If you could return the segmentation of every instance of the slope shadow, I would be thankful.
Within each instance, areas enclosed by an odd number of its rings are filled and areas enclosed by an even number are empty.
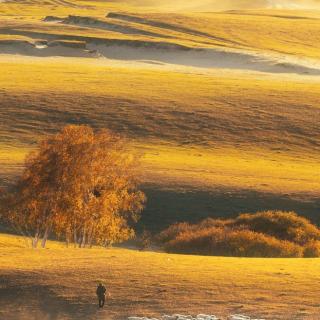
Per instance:
[[[235,190],[224,188],[209,190],[202,190],[185,187],[170,189],[162,189],[155,186],[149,185],[142,188],[147,195],[148,201],[146,207],[139,222],[138,229],[142,229],[146,228],[153,232],[157,232],[176,222],[182,222],[186,221],[195,223],[208,217],[217,218],[228,218],[236,216],[241,213],[252,213],[265,210],[273,210],[294,211],[301,215],[308,217],[315,223],[319,223],[320,221],[318,214],[320,206],[320,199],[311,199],[294,197],[291,195],[285,195],[268,193],[251,190]]]
[[[0,275],[0,319],[13,320],[47,320],[70,319],[84,320],[97,319],[97,306],[92,304],[85,304],[66,300],[55,293],[50,286],[28,283],[28,276],[15,273],[14,274]]]

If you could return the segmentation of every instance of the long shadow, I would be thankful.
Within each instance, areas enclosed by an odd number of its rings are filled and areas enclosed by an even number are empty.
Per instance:
[[[98,311],[97,306],[92,304],[85,304],[77,302],[68,301],[57,295],[50,286],[29,283],[28,274],[15,274],[0,275],[0,319],[11,320],[53,320],[66,319],[89,320],[98,319],[97,313]]]
[[[112,319],[123,320],[127,319],[126,313],[131,314],[141,314],[140,308],[149,303],[148,300],[144,301],[140,300],[137,301],[124,298],[108,300],[104,309],[99,309],[97,304],[88,302],[81,301],[81,297],[77,300],[67,300],[55,293],[52,286],[42,284],[36,278],[34,271],[20,273],[19,271],[9,272],[0,275],[0,320],[67,320],[71,319],[82,320],[102,320]],[[152,311],[161,314],[166,314],[167,307],[162,299],[156,300],[152,299]],[[46,270],[42,270],[39,276],[43,276]],[[63,281],[63,275],[60,280]],[[74,290],[78,290],[75,286]]]
[[[148,198],[147,206],[143,212],[138,227],[140,230],[146,228],[154,232],[158,232],[173,223],[186,221],[197,222],[207,217],[222,218],[234,217],[240,213],[252,213],[264,210],[275,210],[294,211],[301,215],[308,217],[315,223],[320,223],[319,211],[320,207],[320,199],[302,199],[294,198],[289,195],[285,195],[259,192],[250,190],[230,190],[226,189],[212,190],[193,190],[189,188],[161,189],[154,186],[145,186],[144,190]]]

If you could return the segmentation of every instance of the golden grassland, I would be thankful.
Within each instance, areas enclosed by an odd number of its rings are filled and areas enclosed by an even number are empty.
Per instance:
[[[68,59],[60,58],[37,59],[33,58],[8,58],[0,61],[3,72],[0,77],[2,113],[3,123],[1,133],[5,149],[0,158],[10,160],[9,154],[20,163],[23,155],[42,134],[49,133],[71,121],[87,122],[99,127],[107,126],[128,135],[143,153],[149,182],[158,181],[170,181],[208,186],[212,185],[286,193],[307,193],[317,196],[319,189],[319,165],[317,160],[319,131],[314,117],[319,114],[318,99],[320,84],[311,78],[282,80],[270,75],[258,78],[249,74],[221,74],[217,72],[199,74],[153,68],[147,69],[129,64],[125,67],[115,66],[93,60],[74,59],[70,66]]]
[[[108,127],[130,137],[133,147],[143,154],[143,182],[148,190],[149,200],[145,216],[152,226],[153,221],[167,221],[164,226],[176,220],[195,219],[199,216],[233,214],[243,211],[269,209],[288,209],[312,216],[318,222],[317,212],[320,189],[319,169],[320,133],[318,124],[320,84],[316,76],[262,73],[253,71],[200,68],[192,68],[184,65],[159,63],[153,61],[117,60],[90,58],[40,57],[12,55],[0,55],[0,166],[0,185],[7,185],[22,168],[24,155],[34,147],[38,139],[45,134],[54,133],[68,123],[85,123],[97,127]],[[263,9],[213,12],[213,8],[228,9],[210,5],[207,1],[197,2],[197,7],[177,1],[174,6],[168,2],[146,1],[111,1],[37,0],[17,1],[0,3],[0,40],[18,39],[33,42],[39,39],[137,41],[141,44],[168,43],[191,47],[235,49],[270,56],[285,55],[291,61],[318,62],[320,49],[320,15],[318,11],[269,10]],[[98,27],[43,22],[43,18],[49,15],[63,17],[76,15],[93,18],[116,25],[123,29],[109,30]],[[139,18],[141,22],[105,17],[110,12],[119,12]]]
[[[23,238],[0,234],[0,260],[1,282],[0,317],[8,320],[22,315],[27,319],[50,319],[55,316],[61,319],[124,319],[129,315],[146,316],[158,316],[175,313],[190,314],[206,313],[222,316],[238,313],[275,320],[310,319],[317,319],[319,306],[318,296],[319,270],[319,259],[252,259],[174,255],[157,252],[142,252],[123,248],[103,249],[66,249],[63,245],[56,242],[49,242],[46,250],[35,250],[27,248]],[[96,305],[95,287],[100,280],[105,282],[111,295],[104,310],[99,312]],[[15,302],[13,297],[19,291],[19,299]],[[16,317],[12,315],[12,309],[16,310]]]
[[[290,54],[296,57],[307,57],[319,59],[319,47],[320,39],[318,33],[314,34],[312,30],[317,30],[320,26],[320,19],[311,17],[307,14],[302,16],[302,20],[294,16],[294,12],[272,11],[231,11],[233,12],[211,13],[187,13],[183,15],[149,14],[141,15],[141,17],[147,17],[153,20],[170,23],[173,23],[178,26],[187,26],[193,29],[210,35],[205,43],[215,44],[221,46],[278,53]]]
[[[69,36],[82,38],[95,37],[102,39],[131,39],[151,41],[163,41],[197,47],[219,47],[243,49],[254,51],[263,51],[278,54],[288,54],[296,58],[304,58],[319,59],[320,45],[320,11],[266,10],[237,10],[222,12],[214,12],[214,6],[200,12],[193,12],[187,10],[175,12],[169,9],[163,4],[157,5],[149,2],[149,6],[144,1],[54,1],[36,1],[14,1],[1,4],[0,11],[3,18],[0,24],[0,34],[22,35],[41,38],[45,35],[54,35],[58,37]],[[97,27],[87,27],[53,23],[43,23],[42,19],[48,15],[63,17],[74,15],[97,18],[105,22],[106,15],[111,12],[119,12],[141,18],[145,22],[124,21],[119,18],[108,18],[107,21],[126,27],[134,27],[141,31],[154,32],[154,36],[139,35],[139,32],[128,34],[121,32],[112,31]],[[162,23],[162,27],[150,24],[149,20]]]
[[[107,127],[125,135],[131,140],[132,147],[142,154],[142,183],[148,197],[147,207],[142,216],[141,225],[156,232],[175,221],[197,221],[208,216],[226,216],[244,212],[269,209],[293,210],[312,217],[318,223],[320,184],[319,144],[320,88],[319,77],[293,74],[275,74],[250,71],[198,68],[152,61],[118,60],[90,58],[40,57],[0,54],[0,186],[8,185],[22,169],[24,157],[43,135],[54,133],[69,123],[85,123],[97,128]],[[170,255],[158,252],[142,252],[121,248],[67,249],[59,242],[50,242],[46,250],[31,250],[20,237],[0,235],[0,319],[13,320],[29,315],[29,319],[124,319],[130,315],[156,316],[173,313],[211,313],[222,316],[238,313],[270,319],[317,319],[320,305],[318,301],[319,263],[318,259],[250,259]],[[285,55],[289,62],[320,63],[320,15],[318,11],[260,10],[243,10],[215,13],[206,1],[185,5],[186,1],[157,1],[134,1],[17,0],[0,3],[0,40],[76,40],[137,41],[141,44],[166,43],[190,47],[234,49],[274,57]],[[116,25],[118,31],[70,24],[50,23],[41,20],[48,15],[63,17],[74,15],[90,17]],[[94,291],[98,280],[104,280],[112,293],[103,312],[97,310]],[[140,23],[105,17],[108,12],[120,12],[140,18]]]

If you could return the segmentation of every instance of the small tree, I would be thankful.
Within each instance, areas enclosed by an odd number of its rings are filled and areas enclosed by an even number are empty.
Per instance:
[[[21,178],[16,185],[13,193],[7,198],[8,208],[6,216],[8,221],[25,234],[32,235],[32,245],[36,247],[40,238],[44,248],[49,232],[54,231],[57,235],[65,237],[67,244],[73,241],[75,246],[84,247],[95,243],[102,244],[125,240],[131,237],[134,233],[130,225],[138,220],[140,212],[146,199],[144,193],[138,190],[138,158],[129,152],[128,145],[125,139],[118,135],[107,130],[101,130],[96,133],[88,126],[76,126],[72,125],[66,127],[59,133],[42,141],[37,150],[33,152],[26,158],[25,169]]]

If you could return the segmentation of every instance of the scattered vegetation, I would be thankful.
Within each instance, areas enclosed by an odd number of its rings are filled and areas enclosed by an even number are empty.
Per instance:
[[[37,149],[27,157],[23,174],[13,189],[8,191],[7,197],[3,198],[4,219],[13,225],[15,229],[22,234],[31,237],[33,247],[37,247],[38,242],[41,238],[43,248],[51,230],[58,236],[62,236],[68,244],[72,241],[80,247],[90,246],[94,243],[108,245],[118,241],[126,240],[133,236],[134,232],[130,224],[137,221],[145,199],[145,195],[137,189],[137,159],[129,153],[127,143],[122,137],[107,130],[102,130],[96,133],[88,126],[67,126],[61,132],[42,141]]]
[[[159,234],[157,239],[164,247],[167,252],[209,255],[230,256],[263,257],[320,257],[320,229],[305,218],[298,216],[295,212],[267,211],[254,214],[241,214],[236,219],[223,220],[207,219],[197,224],[179,223],[171,226]]]

